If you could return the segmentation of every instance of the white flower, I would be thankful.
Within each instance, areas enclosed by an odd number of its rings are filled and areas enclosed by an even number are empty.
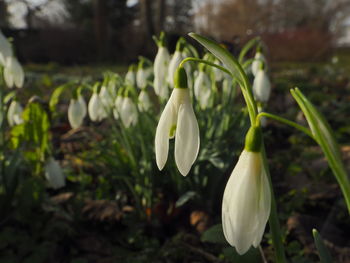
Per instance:
[[[158,168],[162,170],[167,160],[169,145],[169,139],[175,137],[175,161],[180,172],[183,176],[187,175],[198,154],[200,141],[198,124],[193,109],[188,88],[174,88],[169,100],[167,103],[161,116],[157,127],[155,139],[155,144],[156,160]]]
[[[183,57],[182,52],[176,50],[171,59],[170,64],[169,62],[168,73],[168,84],[172,87],[174,87],[174,75],[179,65],[183,59]]]
[[[99,91],[99,96],[104,107],[105,111],[109,111],[109,110],[113,105],[113,100],[112,96],[108,90],[106,86],[102,86],[100,92]]]
[[[147,92],[144,90],[142,90],[139,95],[138,99],[139,103],[139,107],[140,111],[147,111],[152,107],[152,103]]]
[[[123,101],[124,97],[120,95],[118,95],[115,100],[113,112],[114,117],[117,121],[119,118],[119,117],[123,103]]]
[[[259,69],[254,79],[253,85],[253,89],[254,97],[255,97],[257,101],[262,102],[264,103],[268,101],[270,94],[271,90],[271,86],[270,81],[266,73],[263,69]]]
[[[201,109],[204,109],[208,107],[210,103],[211,96],[212,94],[211,83],[209,78],[205,72],[201,70],[195,80],[194,87],[194,92],[195,96],[199,102]]]
[[[23,111],[23,109],[19,102],[18,102],[15,100],[13,100],[10,105],[8,109],[7,118],[8,118],[8,122],[10,126],[18,125],[22,123],[23,123],[22,115]]]
[[[73,129],[79,128],[82,125],[84,117],[85,117],[87,112],[86,109],[86,105],[85,100],[81,97],[83,96],[79,96],[77,100],[73,99],[70,100],[70,102],[68,110],[68,119],[70,124]]]
[[[255,55],[254,60],[251,67],[253,75],[256,76],[256,75],[258,71],[261,67],[262,63],[263,63],[266,69],[266,60],[263,54],[259,51],[257,51]]]
[[[14,85],[18,88],[22,88],[23,87],[24,79],[24,73],[22,67],[16,58],[12,56],[8,56],[6,60],[6,64],[4,68],[4,77],[6,84],[11,89]]]
[[[5,66],[6,66],[6,64],[7,58],[13,56],[12,48],[11,45],[4,35],[3,35],[1,31],[0,32],[0,65]]]
[[[49,187],[56,189],[60,188],[65,186],[65,177],[61,168],[58,162],[51,157],[47,160],[47,161],[45,165],[45,176],[48,181]]]
[[[138,88],[142,89],[146,87],[147,85],[147,81],[150,76],[152,73],[152,68],[150,67],[146,68],[139,68],[136,74],[136,81]]]
[[[218,82],[222,80],[223,80],[224,76],[223,71],[215,67],[213,67],[213,69],[215,77],[215,81]],[[218,65],[222,66],[222,63],[217,59],[215,59],[214,63]]]
[[[166,47],[161,46],[158,50],[154,63],[154,89],[156,94],[162,98],[167,98],[169,94],[169,92],[168,85],[166,81],[167,77],[167,71],[169,63],[170,57],[169,53]]]
[[[229,179],[224,192],[222,207],[222,221],[224,234],[226,239],[230,245],[235,247],[238,253],[242,255],[248,251],[251,245],[258,247],[261,241],[267,221],[270,215],[271,197],[270,188],[266,173],[263,167],[261,152],[251,152],[244,149]]]
[[[90,118],[93,121],[100,121],[107,117],[107,113],[106,112],[103,104],[100,97],[97,93],[93,93],[88,105],[88,110]]]
[[[136,74],[134,68],[134,66],[130,66],[127,73],[126,72],[125,78],[125,82],[130,85],[133,86],[137,85],[136,84]]]
[[[120,116],[124,126],[127,128],[131,126],[136,124],[137,122],[138,115],[136,106],[131,99],[132,98],[126,97],[123,100],[123,101],[120,112]]]

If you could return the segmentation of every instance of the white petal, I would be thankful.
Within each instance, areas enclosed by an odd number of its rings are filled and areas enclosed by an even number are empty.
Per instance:
[[[7,39],[2,33],[0,30],[0,63],[2,66],[6,66],[6,61],[8,57],[12,57],[13,55],[13,53],[12,48],[10,43]]]
[[[172,87],[174,87],[174,75],[177,68],[181,62],[183,58],[182,57],[181,53],[179,51],[175,51],[175,52],[169,64],[168,73],[168,84]]]
[[[165,107],[161,115],[159,122],[157,126],[155,138],[155,146],[156,160],[159,170],[162,170],[164,167],[168,157],[169,144],[170,132],[176,120],[176,115],[175,108],[172,101],[173,95],[172,95]]]
[[[168,64],[169,66],[169,55],[168,50],[164,47],[160,47],[156,56],[154,63],[154,89],[156,94],[162,98],[167,98],[169,93],[167,83],[166,83]]]
[[[45,165],[45,176],[48,181],[50,187],[57,189],[65,186],[65,177],[60,166],[58,162],[51,157],[52,158],[49,158]]]
[[[253,92],[256,99],[257,100],[261,102],[267,102],[269,98],[271,89],[271,85],[268,77],[265,71],[261,69],[259,69],[254,79],[253,86]]]
[[[103,116],[102,117],[103,106],[98,94],[94,93],[91,98],[88,105],[88,110],[90,118],[93,121],[101,121]]]
[[[225,237],[230,244],[235,247],[238,253],[243,254],[247,252],[251,245],[258,246],[261,240],[270,211],[270,196],[267,178],[263,171],[261,154],[251,152],[243,151],[236,166],[233,171],[225,189],[223,200],[222,208],[223,228]]]
[[[13,64],[13,65],[14,83],[17,88],[21,88],[23,87],[24,79],[24,74],[22,66],[20,64],[17,59],[14,59]]]
[[[14,85],[14,76],[12,72],[12,68],[9,66],[5,66],[4,71],[4,79],[6,83],[7,87],[12,88]]]
[[[137,110],[135,105],[131,99],[127,97],[125,99],[124,97],[123,103],[121,109],[120,115],[124,126],[128,128],[129,127],[132,125],[136,124],[137,120]]]
[[[82,124],[84,116],[83,113],[84,113],[83,110],[81,103],[77,100],[71,99],[68,110],[68,119],[70,124],[73,129],[79,128]]]
[[[198,123],[196,118],[191,103],[185,103],[180,105],[178,116],[176,132],[175,139],[175,160],[178,168],[180,172],[183,176],[186,176],[191,168],[192,165],[196,159],[198,154],[200,141],[199,134],[199,130]]]
[[[139,102],[139,109],[142,111],[147,111],[152,107],[152,103],[146,91],[142,90],[140,93],[138,98]]]

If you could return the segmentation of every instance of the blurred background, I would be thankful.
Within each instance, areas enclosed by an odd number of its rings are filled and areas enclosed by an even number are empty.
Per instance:
[[[343,49],[350,46],[350,2],[345,0],[180,0],[53,0],[0,0],[0,26],[5,34],[13,36],[19,59],[26,63],[40,63],[55,62],[63,64],[89,63],[98,62],[129,63],[139,55],[155,56],[156,48],[151,37],[163,31],[168,33],[170,45],[173,49],[178,37],[192,31],[210,36],[220,42],[224,42],[233,49],[237,49],[250,38],[258,35],[262,37],[270,53],[269,58],[275,61],[312,61],[323,60],[333,54],[335,49]]]

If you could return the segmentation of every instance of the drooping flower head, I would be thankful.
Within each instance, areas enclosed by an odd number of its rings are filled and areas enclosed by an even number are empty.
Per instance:
[[[12,48],[10,43],[0,30],[0,65],[5,66],[6,66],[6,62],[8,57],[12,57],[13,55],[13,53]]]
[[[88,106],[88,112],[91,120],[94,121],[101,121],[107,117],[107,113],[104,105],[102,102],[100,95],[99,97],[98,88],[98,84],[94,85],[93,94],[90,99]]]
[[[168,68],[170,57],[166,44],[165,36],[164,32],[162,32],[158,41],[156,41],[158,46],[158,51],[154,61],[154,88],[155,92],[161,99],[165,99],[168,98],[169,92],[168,84],[166,80],[167,80],[167,76]]]
[[[147,81],[150,77],[153,69],[150,64],[151,64],[150,61],[143,57],[140,57],[140,61],[139,62],[137,71],[136,76],[136,80],[137,86],[139,89],[143,89],[147,87]]]
[[[262,65],[261,65],[256,74],[254,79],[253,86],[253,92],[255,99],[259,102],[266,103],[268,100],[270,96],[271,88],[271,84],[268,76],[265,70]]]
[[[50,157],[46,162],[45,167],[45,176],[48,182],[48,186],[52,188],[57,189],[64,187],[66,183],[65,180],[65,175],[64,175],[61,167],[58,162],[54,158]]]
[[[14,56],[10,56],[6,58],[6,61],[4,69],[4,77],[6,84],[10,89],[14,86],[18,88],[22,88],[24,83],[24,72],[22,67],[18,61]]]
[[[87,113],[87,108],[86,103],[83,97],[80,93],[81,89],[79,88],[73,92],[73,97],[70,101],[70,103],[68,109],[68,119],[70,124],[73,129],[79,128],[82,124],[85,117]]]
[[[196,78],[194,84],[194,93],[196,98],[199,102],[201,109],[206,109],[209,105],[210,107],[210,101],[212,93],[212,85],[210,80],[207,74],[204,69],[204,65],[202,63],[199,68],[199,72],[197,77]]]
[[[182,60],[184,59],[183,52],[185,46],[185,42],[184,38],[180,38],[177,43],[175,52],[172,57],[169,64],[168,73],[168,85],[169,83],[170,87],[174,87],[174,76],[177,69]]]
[[[252,61],[251,69],[254,76],[258,73],[258,71],[261,67],[261,65],[264,65],[266,68],[266,59],[261,50],[261,46],[258,46],[254,59],[253,63]]]
[[[130,65],[127,72],[125,76],[125,81],[127,85],[135,86],[136,84],[136,66],[132,64],[133,65]]]
[[[183,176],[187,175],[198,154],[200,141],[198,124],[192,106],[189,91],[187,87],[187,78],[185,69],[181,67],[176,70],[174,81],[175,83],[175,87],[162,113],[157,127],[155,139],[156,162],[158,167],[161,171],[164,167],[168,157],[169,143],[169,139],[176,137],[175,138],[175,162],[180,172]]]
[[[258,247],[261,241],[270,212],[271,204],[271,197],[270,186],[263,163],[261,151],[261,139],[262,137],[260,127],[251,127],[247,134],[245,148],[241,154],[237,163],[229,179],[224,192],[222,207],[222,220],[224,235],[229,244],[236,248],[237,252],[242,255],[248,251],[251,246]]]
[[[7,116],[8,122],[10,126],[18,125],[22,123],[23,123],[22,112],[23,114],[23,109],[19,102],[16,100],[12,100],[12,101],[8,109]]]
[[[152,101],[151,101],[149,96],[146,90],[147,89],[142,89],[138,97],[138,102],[139,110],[142,111],[148,111],[152,106]]]
[[[138,119],[138,114],[136,105],[130,97],[124,97],[122,102],[120,112],[120,116],[124,126],[127,128],[136,124]]]

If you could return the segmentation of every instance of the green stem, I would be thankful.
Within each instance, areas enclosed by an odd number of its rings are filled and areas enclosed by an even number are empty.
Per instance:
[[[280,229],[280,227],[278,215],[277,211],[275,195],[274,194],[272,182],[269,170],[264,143],[263,142],[262,151],[261,149],[263,164],[264,168],[268,178],[270,187],[271,195],[271,210],[269,219],[269,223],[270,229],[273,245],[275,249],[275,262],[280,263],[285,263],[286,261],[285,253],[283,245],[282,236]]]
[[[288,125],[297,129],[301,131],[313,139],[315,139],[314,137],[308,128],[305,127],[294,122],[279,116],[270,113],[264,112],[262,112],[258,114],[256,120],[256,124],[257,126],[260,122],[260,118],[264,116],[278,121],[284,124]]]
[[[193,62],[202,63],[215,67],[223,71],[229,75],[232,75],[230,71],[229,71],[225,68],[221,66],[214,63],[210,62],[206,60],[196,58],[192,57],[188,57],[181,61],[181,64],[180,62],[179,67],[183,67],[184,63],[191,61]]]
[[[201,59],[190,57],[189,57],[185,59],[179,64],[179,68],[180,67],[184,65],[184,63],[191,61],[199,63],[203,63],[217,68],[221,70],[229,75],[233,78],[237,80],[239,84],[242,88],[242,93],[246,102],[247,105],[250,118],[251,124],[253,124],[256,117],[257,109],[250,84],[248,78],[245,73],[242,67],[237,63],[236,65],[241,76],[243,80],[243,82],[242,83],[241,79],[235,77],[230,71],[223,67],[214,63]]]

